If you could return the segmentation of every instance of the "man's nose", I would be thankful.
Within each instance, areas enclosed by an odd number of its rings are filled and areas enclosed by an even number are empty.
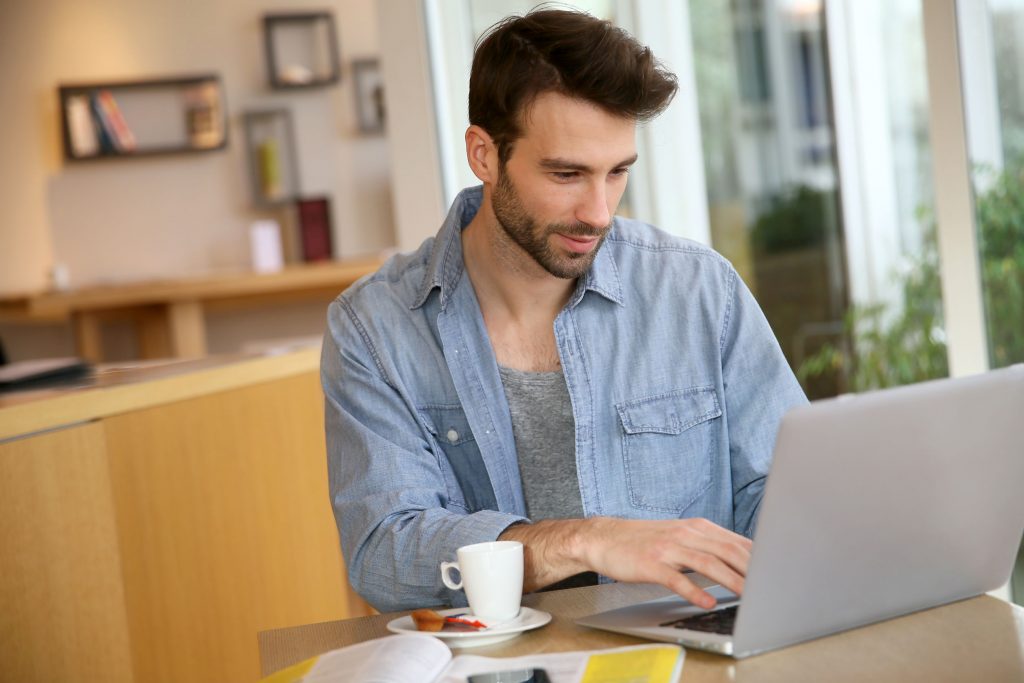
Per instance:
[[[604,228],[611,222],[611,216],[607,200],[607,193],[603,183],[595,183],[595,185],[588,189],[577,208],[576,215],[577,220],[595,228]]]

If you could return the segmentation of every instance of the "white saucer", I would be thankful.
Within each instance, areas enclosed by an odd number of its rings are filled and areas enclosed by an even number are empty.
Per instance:
[[[417,630],[411,616],[400,617],[389,622],[386,627],[390,631],[396,633],[415,633],[433,636],[445,641],[451,647],[476,647],[493,644],[514,638],[524,631],[535,629],[545,625],[551,621],[551,614],[523,606],[520,610],[520,614],[516,617],[479,631],[444,631],[430,632]],[[465,607],[437,611],[441,616],[463,615],[468,619],[474,619]]]

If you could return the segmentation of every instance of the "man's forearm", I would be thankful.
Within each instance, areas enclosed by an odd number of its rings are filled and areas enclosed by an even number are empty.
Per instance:
[[[534,523],[515,524],[509,527],[499,536],[499,540],[513,540],[522,542],[524,547],[524,592],[530,592],[590,569],[584,558],[585,543],[584,538],[591,521],[583,519],[547,520]]]
[[[670,520],[632,520],[607,517],[594,517],[586,519],[541,521],[535,524],[516,524],[505,529],[498,537],[502,540],[518,540],[524,544],[524,591],[532,591],[584,571],[593,571],[619,581],[661,584],[706,610],[714,607],[715,599],[697,586],[681,572],[686,569],[692,569],[737,593],[742,593],[752,545],[750,540],[701,518]]]

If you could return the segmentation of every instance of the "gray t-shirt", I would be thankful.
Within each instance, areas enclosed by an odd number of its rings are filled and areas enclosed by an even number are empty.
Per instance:
[[[526,372],[500,366],[500,373],[511,414],[513,430],[527,513],[531,520],[583,518],[583,511],[576,466],[575,439],[575,425],[571,403],[563,372]]]

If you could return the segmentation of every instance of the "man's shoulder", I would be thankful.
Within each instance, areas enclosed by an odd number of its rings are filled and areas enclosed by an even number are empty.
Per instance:
[[[717,251],[696,241],[668,233],[654,226],[639,220],[617,217],[614,226],[606,241],[613,252],[617,265],[624,268],[634,264],[638,267],[681,268],[692,271],[697,268],[722,275],[734,272],[731,263]]]
[[[412,307],[423,286],[432,248],[435,238],[431,237],[426,240],[415,251],[399,253],[390,256],[378,270],[361,278],[338,296],[335,301],[358,311],[369,310],[390,305]]]

